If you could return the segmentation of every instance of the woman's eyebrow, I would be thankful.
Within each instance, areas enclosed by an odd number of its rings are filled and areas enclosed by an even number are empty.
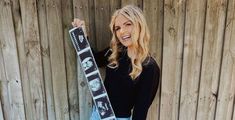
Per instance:
[[[129,22],[133,23],[129,20],[128,20],[122,24],[127,24]],[[121,26],[118,25],[116,26],[115,24],[114,28],[119,27]]]
[[[122,24],[127,24],[129,22],[133,23],[129,20],[125,22]]]

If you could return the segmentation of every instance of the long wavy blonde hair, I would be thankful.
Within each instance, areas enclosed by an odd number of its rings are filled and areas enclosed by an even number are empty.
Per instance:
[[[112,37],[111,41],[110,46],[112,50],[112,53],[109,58],[109,66],[113,68],[114,68],[118,67],[118,63],[117,59],[118,57],[118,53],[123,50],[123,46],[118,39],[116,35],[116,33],[114,29],[115,24],[115,20],[119,14],[124,16],[132,22],[134,26],[133,32],[131,36],[132,36],[133,46],[134,52],[136,56],[131,58],[132,70],[130,74],[129,74],[133,80],[137,78],[140,74],[142,71],[142,64],[149,55],[149,47],[150,35],[149,30],[147,25],[146,20],[141,9],[135,6],[131,5],[128,5],[120,9],[116,10],[112,17],[110,24],[110,28],[112,33]]]

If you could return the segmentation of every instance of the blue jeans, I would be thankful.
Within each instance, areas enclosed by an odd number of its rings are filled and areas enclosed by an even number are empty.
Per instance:
[[[92,113],[90,119],[91,120],[100,120],[99,117],[98,113],[96,109],[96,107],[93,107]],[[131,120],[130,116],[129,118],[118,118],[115,120]]]

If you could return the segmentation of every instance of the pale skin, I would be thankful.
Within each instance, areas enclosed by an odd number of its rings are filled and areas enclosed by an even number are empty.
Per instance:
[[[124,16],[122,15],[118,15],[115,20],[115,23],[114,30],[119,41],[123,46],[127,47],[127,51],[128,55],[130,58],[134,58],[135,57],[135,53],[132,47],[133,43],[132,39],[132,35],[134,28],[134,26],[132,22]],[[72,23],[73,27],[82,27],[85,32],[85,23],[84,21],[77,18],[76,17]],[[137,31],[139,31],[138,29]]]

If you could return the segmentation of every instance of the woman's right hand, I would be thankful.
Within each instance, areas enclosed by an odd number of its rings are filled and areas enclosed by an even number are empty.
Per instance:
[[[85,22],[84,20],[77,19],[79,18],[74,18],[73,22],[71,23],[73,27],[81,27],[83,30],[86,37],[87,35],[86,29]]]

